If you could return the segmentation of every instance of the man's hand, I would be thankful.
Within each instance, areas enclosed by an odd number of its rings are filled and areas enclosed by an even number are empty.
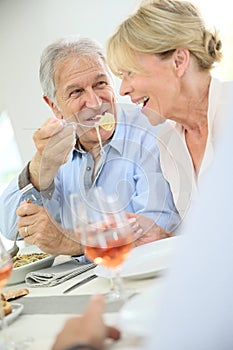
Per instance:
[[[97,349],[103,349],[105,339],[109,338],[117,341],[120,337],[120,332],[116,328],[107,326],[104,323],[103,318],[104,304],[103,300],[103,296],[94,296],[91,300],[83,316],[79,317],[75,317],[68,320],[65,324],[63,328],[58,335],[52,348],[52,350],[64,350],[74,345],[79,344],[87,344],[96,348]]]
[[[153,220],[145,216],[133,213],[126,212],[127,216],[132,222],[133,223],[131,225],[135,233],[135,240],[134,245],[135,247],[144,244],[155,241],[161,239],[171,237],[173,236],[173,233],[169,232],[165,230],[161,227],[157,225],[156,224]]]
[[[79,255],[83,254],[83,249],[80,243],[74,241],[66,235],[65,230],[56,222],[49,215],[45,208],[37,205],[25,202],[22,202],[18,209],[16,213],[20,217],[18,221],[18,229],[20,234],[24,239],[26,243],[36,245],[44,252],[50,254],[54,255],[58,254],[69,255]]]
[[[75,137],[75,133],[73,125],[65,125],[65,123],[62,119],[50,118],[45,122],[40,129],[39,129],[34,133],[33,138],[37,151],[35,155],[30,163],[29,169],[30,173],[30,179],[34,186],[39,190],[43,190],[49,187],[49,186],[53,181],[54,177],[58,170],[61,165],[67,162],[69,154],[74,146],[76,141]]]

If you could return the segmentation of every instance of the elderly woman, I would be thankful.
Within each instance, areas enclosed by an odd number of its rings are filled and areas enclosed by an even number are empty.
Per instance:
[[[181,216],[184,217],[191,200],[201,178],[212,161],[214,151],[216,135],[222,122],[224,122],[224,110],[227,104],[229,93],[233,91],[233,82],[221,82],[211,76],[211,70],[222,57],[221,49],[222,45],[217,32],[208,30],[205,25],[199,11],[194,5],[187,1],[165,0],[156,0],[141,4],[137,11],[123,22],[109,40],[107,46],[107,58],[112,72],[122,79],[120,90],[120,95],[129,95],[133,103],[143,104],[142,111],[148,118],[153,125],[161,121],[161,116],[167,121],[162,125],[159,140],[162,170],[170,185],[176,206]]]

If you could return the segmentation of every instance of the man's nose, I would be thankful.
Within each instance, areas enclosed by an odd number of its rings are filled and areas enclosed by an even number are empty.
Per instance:
[[[99,108],[102,104],[102,99],[96,94],[94,90],[93,90],[86,92],[86,107],[91,108]]]

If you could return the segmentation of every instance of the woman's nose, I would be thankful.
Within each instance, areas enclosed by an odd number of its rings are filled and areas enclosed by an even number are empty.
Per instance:
[[[128,84],[124,78],[121,81],[119,92],[121,96],[124,96],[130,94],[130,93],[132,90],[132,89],[129,84]]]
[[[87,93],[86,100],[86,107],[91,108],[99,108],[102,104],[102,99],[95,93],[96,92],[92,90]]]

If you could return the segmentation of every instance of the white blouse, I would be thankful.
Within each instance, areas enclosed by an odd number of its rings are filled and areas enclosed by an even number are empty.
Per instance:
[[[195,172],[192,160],[187,147],[185,137],[185,131],[181,124],[168,120],[164,124],[160,129],[158,143],[160,151],[160,160],[163,173],[170,185],[176,207],[182,219],[184,217],[197,190],[199,183],[212,162],[216,143],[216,137],[222,127],[221,125],[224,120],[225,109],[230,101],[229,97],[230,93],[233,94],[233,82],[224,82],[220,81],[212,77],[209,91],[208,112],[208,136],[203,159],[198,173]]]

